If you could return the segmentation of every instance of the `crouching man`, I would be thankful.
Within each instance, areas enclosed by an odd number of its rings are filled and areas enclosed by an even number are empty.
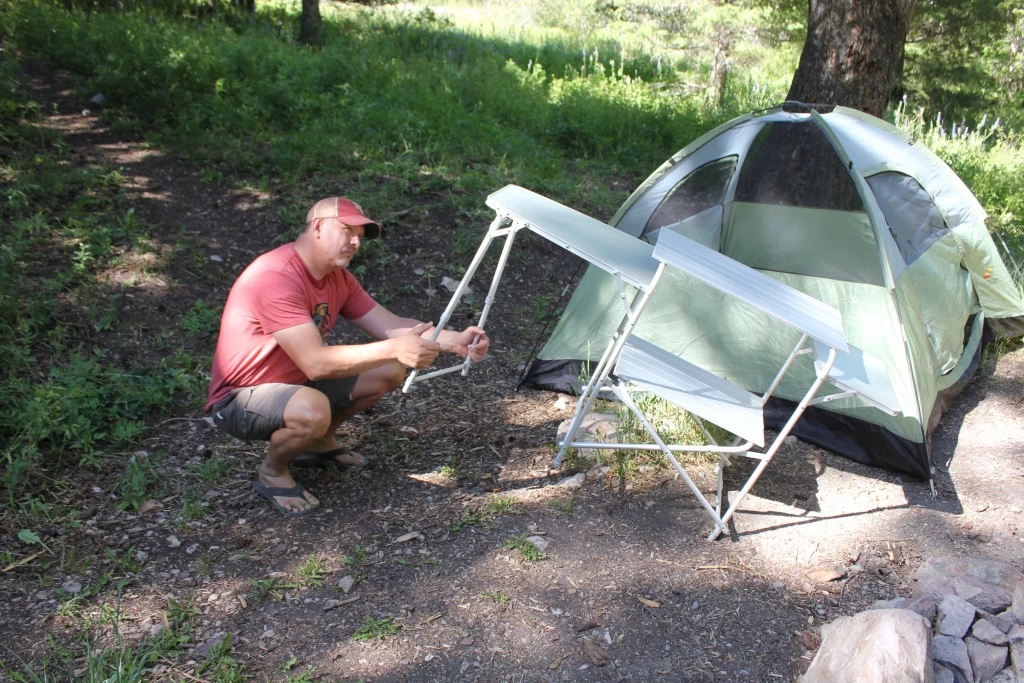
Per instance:
[[[299,459],[346,467],[365,467],[369,460],[349,452],[336,441],[335,433],[341,422],[377,403],[383,395],[403,385],[407,368],[426,369],[442,351],[478,362],[485,357],[490,343],[484,330],[474,325],[462,331],[443,330],[436,341],[429,340],[433,325],[396,315],[374,301],[347,269],[363,240],[381,237],[380,225],[366,216],[359,205],[347,198],[333,197],[318,201],[307,213],[305,229],[296,240],[255,258],[233,284],[223,311],[206,408],[219,428],[242,440],[269,440],[265,458],[258,467],[253,489],[287,517],[310,514],[320,502],[293,479],[288,466]],[[361,344],[325,345],[324,338],[340,316],[378,341]]]

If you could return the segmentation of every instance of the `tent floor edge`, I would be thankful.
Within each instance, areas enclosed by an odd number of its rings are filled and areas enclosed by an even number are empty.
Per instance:
[[[518,384],[516,390],[523,388],[537,389],[578,396],[595,363],[571,359],[563,359],[549,360],[535,359],[531,364],[523,379]]]
[[[925,481],[931,479],[929,450],[926,442],[916,442],[895,434],[881,426],[841,414],[809,406],[792,431],[792,435],[803,441],[865,465],[883,468],[911,475]],[[785,399],[771,397],[765,407],[765,427],[776,431],[783,426],[795,407],[795,403]]]

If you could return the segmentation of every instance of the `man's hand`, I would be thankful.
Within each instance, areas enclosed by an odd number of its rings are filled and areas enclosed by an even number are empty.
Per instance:
[[[470,326],[461,332],[457,333],[452,341],[451,351],[463,358],[469,357],[472,362],[481,362],[485,357],[489,348],[489,339],[483,329],[477,326]]]
[[[432,330],[432,323],[420,323],[406,333],[393,338],[392,340],[395,345],[395,357],[399,362],[408,367],[419,370],[427,369],[433,362],[441,350],[441,345],[437,342],[420,336]]]

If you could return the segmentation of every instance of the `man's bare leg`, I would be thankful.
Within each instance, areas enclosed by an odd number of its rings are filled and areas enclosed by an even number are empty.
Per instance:
[[[289,465],[296,456],[310,448],[317,439],[322,438],[332,421],[328,399],[322,392],[303,386],[288,400],[284,413],[285,426],[272,433],[266,456],[257,469],[257,477],[270,488],[294,488],[296,483],[289,470]],[[275,500],[288,511],[299,511],[316,506],[320,503],[311,493],[303,491],[303,496],[293,497],[275,496]]]
[[[353,404],[339,410],[331,416],[330,423],[324,434],[304,448],[310,452],[321,453],[343,448],[336,438],[336,432],[341,424],[353,416],[373,406],[387,393],[401,386],[405,378],[407,368],[397,363],[392,363],[361,374],[352,390]],[[335,458],[341,465],[361,465],[352,454],[341,454]]]

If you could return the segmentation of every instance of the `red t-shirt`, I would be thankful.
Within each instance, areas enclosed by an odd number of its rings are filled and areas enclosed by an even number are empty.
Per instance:
[[[208,401],[205,407],[207,412],[233,389],[269,383],[303,384],[310,380],[278,344],[272,335],[280,330],[311,322],[315,323],[323,338],[333,327],[339,314],[347,320],[359,319],[377,305],[351,273],[343,269],[333,271],[320,281],[314,280],[290,242],[260,256],[247,267],[233,285],[224,308],[212,369]]]

